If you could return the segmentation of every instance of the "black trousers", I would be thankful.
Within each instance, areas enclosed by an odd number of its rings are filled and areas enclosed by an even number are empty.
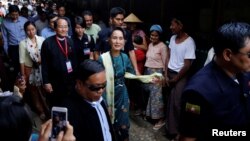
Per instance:
[[[8,73],[9,71],[9,82],[12,87],[13,88],[17,75],[20,71],[19,55],[19,45],[9,45],[8,48],[9,65],[10,65],[9,69]]]
[[[8,54],[10,63],[14,68],[13,73],[14,71],[14,76],[17,76],[18,72],[20,72],[20,68],[19,57],[19,45],[9,45],[8,48]]]

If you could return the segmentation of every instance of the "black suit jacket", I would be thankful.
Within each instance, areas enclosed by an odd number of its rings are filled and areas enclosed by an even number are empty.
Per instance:
[[[68,108],[68,120],[73,127],[74,129],[74,134],[76,138],[77,141],[104,141],[100,122],[97,112],[96,111],[96,110],[79,95],[75,93],[71,95],[66,99],[64,100],[63,105],[64,106]],[[115,141],[115,135],[107,109],[106,105],[104,101],[102,101],[101,104],[103,107],[107,117],[111,135],[112,137],[112,141]]]

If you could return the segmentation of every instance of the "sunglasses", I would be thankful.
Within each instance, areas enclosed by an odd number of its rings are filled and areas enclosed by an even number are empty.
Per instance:
[[[105,89],[106,85],[106,83],[98,85],[88,85],[87,83],[87,88],[91,91],[96,91],[96,92],[100,90],[101,89]]]
[[[248,58],[250,58],[250,52],[246,53],[238,52],[238,53],[243,55],[247,55]]]

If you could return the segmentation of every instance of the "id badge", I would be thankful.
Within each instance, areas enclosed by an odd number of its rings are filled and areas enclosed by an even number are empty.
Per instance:
[[[70,61],[66,61],[66,65],[68,73],[71,73],[73,71],[72,66]]]
[[[90,55],[90,48],[85,48],[83,49],[84,55]]]

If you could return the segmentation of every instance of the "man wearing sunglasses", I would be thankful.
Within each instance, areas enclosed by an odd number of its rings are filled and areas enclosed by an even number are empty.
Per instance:
[[[102,97],[104,91],[106,86],[106,82],[105,69],[103,65],[100,62],[92,60],[86,60],[80,64],[76,72],[76,79],[75,92],[65,99],[63,106],[68,107],[68,119],[74,128],[74,134],[77,140],[82,141],[82,140],[91,141],[115,141],[114,131],[111,122],[106,106],[106,104]]]
[[[215,36],[213,47],[215,55],[212,61],[194,75],[188,83],[183,91],[180,121],[180,141],[192,141],[196,140],[203,141],[209,141],[216,140],[229,136],[229,137],[234,136],[236,140],[244,141],[249,139],[250,134],[249,130],[250,126],[250,74],[250,25],[246,23],[236,22],[231,22],[225,24],[219,28]]]

